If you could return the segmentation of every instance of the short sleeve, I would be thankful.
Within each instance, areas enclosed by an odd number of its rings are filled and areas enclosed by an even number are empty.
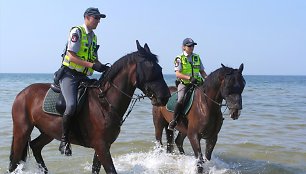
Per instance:
[[[204,70],[204,68],[201,58],[200,59],[200,70]]]
[[[181,71],[182,69],[181,63],[181,59],[178,57],[177,57],[174,62],[175,65],[174,70],[175,71]]]
[[[74,28],[70,31],[68,41],[68,45],[67,50],[77,53],[80,49],[81,43],[81,34],[79,29],[75,27],[76,28]]]

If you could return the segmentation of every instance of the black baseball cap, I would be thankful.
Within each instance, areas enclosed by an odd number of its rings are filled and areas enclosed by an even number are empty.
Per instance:
[[[195,43],[191,38],[187,38],[183,40],[183,46],[188,46],[197,45],[197,43]]]
[[[107,16],[105,14],[101,14],[98,9],[99,8],[95,8],[91,7],[87,9],[84,13],[84,17],[87,16],[99,16],[100,18],[104,18]]]

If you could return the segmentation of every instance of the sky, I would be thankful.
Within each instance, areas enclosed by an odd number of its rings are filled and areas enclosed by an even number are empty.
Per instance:
[[[244,64],[243,74],[248,75],[306,75],[306,0],[300,0],[184,0],[120,0],[105,1],[83,0],[76,1],[70,0],[29,0],[25,1],[15,0],[0,0],[0,73],[53,73],[61,66],[61,55],[67,41],[70,28],[84,23],[83,13],[89,7],[96,7],[108,17],[101,19],[100,23],[95,31],[100,45],[99,54],[99,60],[103,63],[113,63],[123,56],[137,50],[135,41],[139,40],[142,45],[148,44],[152,53],[157,54],[164,74],[174,74],[174,58],[182,52],[181,48],[182,42],[186,37],[190,37],[199,44],[195,47],[194,52],[199,54],[204,65],[205,71],[209,73],[221,67],[221,63],[234,68],[238,68],[240,64]]]

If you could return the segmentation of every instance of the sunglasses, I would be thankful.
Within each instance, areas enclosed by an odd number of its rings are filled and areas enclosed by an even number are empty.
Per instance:
[[[94,16],[93,15],[94,19],[99,20],[100,20],[100,16]]]
[[[194,47],[194,45],[185,45],[188,47]]]

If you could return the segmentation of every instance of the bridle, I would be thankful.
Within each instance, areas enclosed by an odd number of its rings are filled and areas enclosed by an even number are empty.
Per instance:
[[[208,96],[202,88],[200,88],[200,86],[196,84],[193,84],[195,88],[197,88],[202,91],[205,97],[212,101],[212,102],[220,107],[224,106],[228,106],[226,104],[222,104],[222,103],[223,102],[219,103]],[[185,90],[186,86],[185,87],[181,89],[181,90]],[[178,91],[177,91],[173,93],[178,93],[180,90]],[[187,90],[191,90],[193,88],[190,88]]]
[[[152,99],[153,95],[153,94],[151,95],[151,93],[146,89],[144,89],[148,94],[137,94],[130,95],[121,89],[115,84],[110,80],[106,81],[113,87],[117,90],[122,94],[126,96],[127,97],[132,100],[129,105],[129,107],[128,111],[120,123],[120,127],[122,125],[131,112],[136,102],[147,97],[147,98]],[[98,95],[99,98],[104,98],[104,100],[108,103],[109,107],[114,108],[110,102],[109,102],[105,96],[106,91],[109,89],[109,88],[103,91],[101,88],[103,86],[99,85],[96,87],[98,88],[100,92]],[[137,81],[140,78],[136,77],[137,80],[134,82],[133,85],[135,88],[141,88],[137,82]],[[138,64],[144,62],[142,61],[140,62],[136,63]],[[136,75],[138,75],[137,71],[137,67],[136,70]]]
[[[226,102],[225,104],[222,104],[222,100],[221,103],[219,103],[213,99],[211,98],[206,94],[204,90],[197,85],[195,85],[198,89],[202,91],[205,97],[212,101],[212,102],[220,107],[225,106],[227,106]]]

